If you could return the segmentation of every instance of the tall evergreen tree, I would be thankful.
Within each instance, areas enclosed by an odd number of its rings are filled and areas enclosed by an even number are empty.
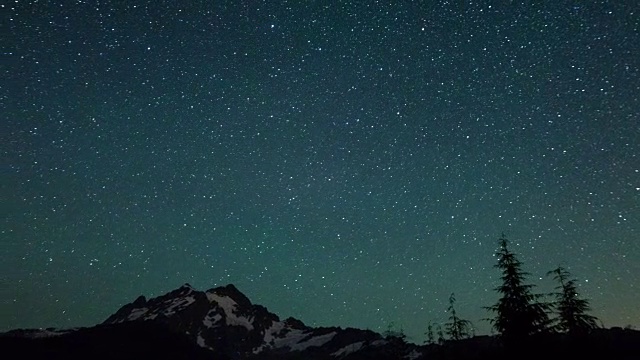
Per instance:
[[[438,323],[436,332],[438,337],[437,339],[437,343],[440,345],[442,345],[444,344],[446,340],[441,326]]]
[[[557,267],[546,275],[553,275],[555,280],[560,284],[555,288],[557,289],[555,306],[558,312],[558,317],[554,329],[560,332],[564,332],[571,335],[584,334],[598,327],[597,318],[586,313],[590,310],[589,301],[581,298],[577,293],[576,279],[570,278],[571,274],[567,270],[562,267]]]
[[[454,305],[456,300],[453,292],[449,298],[449,303],[448,312],[450,313],[449,322],[445,325],[447,334],[451,340],[461,340],[473,336],[473,327],[471,322],[467,320],[462,319],[458,317]]]
[[[502,272],[502,284],[495,289],[501,296],[497,303],[487,308],[490,312],[495,313],[495,318],[490,319],[492,326],[500,335],[504,344],[508,346],[516,346],[526,341],[530,336],[544,332],[549,324],[547,312],[550,308],[549,304],[540,301],[542,295],[532,293],[533,285],[525,283],[525,277],[529,274],[522,270],[522,264],[517,258],[515,254],[508,249],[508,242],[503,233],[499,241],[500,248],[496,254],[499,262],[494,266]]]
[[[399,339],[403,341],[406,340],[406,335],[403,330],[402,325],[399,330],[395,330],[395,327],[394,322],[392,322],[388,324],[387,329],[384,333],[385,338],[395,338]]]
[[[435,342],[435,340],[433,328],[432,321],[429,321],[427,328],[427,330],[425,334],[427,337],[425,344],[434,344]]]

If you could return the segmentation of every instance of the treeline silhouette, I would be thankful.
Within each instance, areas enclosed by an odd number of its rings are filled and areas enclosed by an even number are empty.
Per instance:
[[[568,270],[560,266],[546,273],[557,282],[554,293],[549,294],[535,293],[535,285],[526,281],[529,274],[523,270],[523,265],[515,253],[510,250],[507,238],[503,233],[498,240],[499,248],[496,254],[497,262],[494,267],[501,271],[501,284],[494,289],[500,296],[495,304],[484,307],[492,316],[487,319],[498,336],[475,336],[473,324],[459,316],[455,309],[455,295],[451,293],[448,310],[449,317],[447,322],[441,325],[430,322],[427,326],[425,345],[430,349],[423,358],[442,359],[489,359],[534,358],[581,357],[592,358],[597,357],[621,359],[632,358],[635,351],[640,346],[638,333],[631,330],[615,328],[610,331],[605,330],[596,317],[589,314],[591,309],[588,300],[580,296],[577,287],[577,281]]]

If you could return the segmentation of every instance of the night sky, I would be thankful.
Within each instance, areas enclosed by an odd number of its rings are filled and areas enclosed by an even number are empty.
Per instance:
[[[496,302],[500,271],[494,268],[498,237],[504,232],[539,292],[552,292],[554,284],[546,272],[562,264],[579,280],[580,290],[606,326],[640,325],[640,59],[640,7],[636,1],[600,1],[494,2],[266,1],[31,1],[2,4],[0,105],[2,242],[0,328],[89,326],[100,322],[139,295],[158,296],[187,282],[202,290],[233,283],[254,302],[283,317],[293,316],[312,326],[349,326],[384,331],[391,322],[413,341],[422,342],[428,321],[445,322],[448,295],[456,293],[458,315],[474,322],[478,333],[490,333],[485,307]]]

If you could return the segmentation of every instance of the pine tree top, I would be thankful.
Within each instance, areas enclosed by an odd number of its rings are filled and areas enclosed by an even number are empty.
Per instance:
[[[490,320],[495,330],[497,330],[506,341],[515,342],[522,340],[531,335],[545,331],[549,322],[547,312],[549,308],[549,304],[540,301],[543,295],[532,293],[534,285],[525,283],[528,274],[522,270],[522,264],[514,253],[509,250],[507,238],[503,234],[499,240],[499,248],[496,254],[498,261],[495,267],[501,270],[502,274],[501,278],[502,284],[494,289],[501,295],[497,303],[487,308],[491,312],[495,313],[496,317]]]
[[[552,275],[559,284],[557,288],[555,306],[558,312],[558,317],[555,321],[554,330],[574,334],[587,333],[598,327],[596,317],[587,314],[591,309],[588,301],[580,297],[577,290],[577,280],[571,277],[569,271],[560,266],[549,272],[548,275]]]

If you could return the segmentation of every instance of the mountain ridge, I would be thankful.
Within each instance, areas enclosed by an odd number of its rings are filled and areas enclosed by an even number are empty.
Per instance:
[[[365,343],[375,346],[390,346],[388,342],[379,334],[368,330],[334,327],[309,327],[300,320],[290,317],[284,320],[261,305],[255,304],[232,284],[199,291],[187,283],[179,288],[154,298],[148,299],[143,296],[124,306],[104,321],[103,325],[117,324],[132,321],[154,321],[189,336],[200,346],[213,351],[227,353],[229,349],[243,358],[254,356],[262,353],[273,354],[316,352],[321,348],[326,353],[344,357],[362,348]]]
[[[456,342],[448,341],[440,345],[418,345],[406,343],[402,337],[390,335],[384,336],[369,330],[335,327],[311,327],[292,317],[283,320],[263,306],[254,303],[232,284],[200,291],[186,283],[178,288],[161,295],[147,299],[143,294],[124,305],[100,324],[86,328],[13,330],[0,335],[0,349],[30,358],[65,359],[107,358],[130,359],[148,358],[153,354],[160,358],[189,359],[320,359],[354,360],[365,359],[414,359],[439,358],[474,359],[499,358],[504,355],[495,337],[481,336]],[[545,357],[555,351],[572,351],[589,355],[596,353],[613,358],[628,358],[624,355],[640,352],[640,332],[620,329],[598,330],[595,335],[579,343],[566,341],[562,334],[541,340],[534,352]]]

